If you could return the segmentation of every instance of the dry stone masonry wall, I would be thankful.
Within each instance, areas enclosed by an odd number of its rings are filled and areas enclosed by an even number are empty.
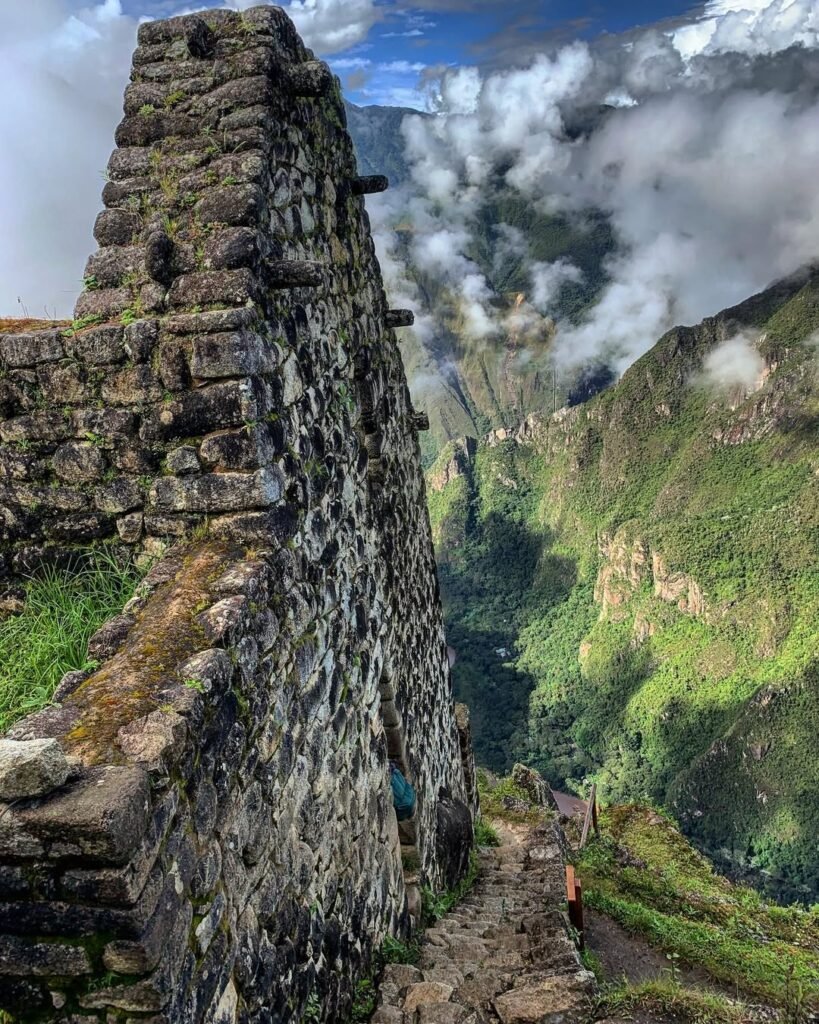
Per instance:
[[[45,562],[71,562],[79,548],[102,542],[165,553],[123,611],[88,646],[99,668],[65,677],[50,707],[18,723],[1,743],[14,785],[0,805],[0,1006],[22,1020],[104,1023],[343,1021],[357,980],[386,934],[405,935],[417,895],[405,883],[386,762],[393,757],[417,785],[418,810],[408,830],[424,881],[438,888],[463,871],[476,799],[466,716],[456,725],[416,432],[423,419],[413,410],[392,328],[412,318],[387,308],[362,196],[387,182],[358,178],[337,84],[304,47],[281,9],[260,7],[242,13],[216,11],[142,25],[95,236],[101,248],[89,261],[73,327],[0,339],[0,500],[3,570],[9,577]]]

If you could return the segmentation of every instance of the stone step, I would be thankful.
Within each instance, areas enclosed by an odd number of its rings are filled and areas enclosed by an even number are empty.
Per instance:
[[[542,842],[543,829],[521,839],[511,836],[507,845],[480,854],[480,877],[469,895],[425,933],[417,967],[393,965],[385,969],[373,1024],[580,1024],[588,1015],[594,978],[582,968],[576,948],[570,938],[561,907],[565,897],[565,871],[559,845]]]

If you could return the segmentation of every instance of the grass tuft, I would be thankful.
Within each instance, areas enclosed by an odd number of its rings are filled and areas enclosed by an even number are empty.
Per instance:
[[[500,838],[494,826],[485,818],[480,818],[475,821],[474,832],[474,838],[476,846],[489,847],[496,847],[500,846]]]
[[[109,553],[98,551],[90,555],[82,568],[76,571],[58,570],[50,567],[26,584],[26,606],[23,612],[0,623],[0,731],[6,730],[18,719],[47,705],[62,675],[69,671],[90,667],[87,657],[87,643],[92,634],[108,619],[119,612],[132,595],[141,575],[132,564],[121,562]]]

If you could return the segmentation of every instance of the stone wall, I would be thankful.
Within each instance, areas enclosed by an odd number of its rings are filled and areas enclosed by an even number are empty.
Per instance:
[[[73,329],[2,338],[3,377],[0,470],[5,572],[72,556],[79,547],[108,540],[158,551],[176,538],[127,607],[92,639],[88,651],[101,667],[65,678],[52,706],[16,724],[2,745],[4,759],[49,756],[23,790],[7,789],[0,807],[0,1006],[25,1020],[158,1022],[343,1020],[357,979],[386,934],[406,934],[417,895],[406,885],[387,769],[388,756],[399,761],[418,789],[418,810],[409,830],[422,881],[438,888],[462,866],[475,801],[471,749],[456,725],[416,430],[422,421],[412,408],[393,330],[411,316],[387,308],[361,195],[386,183],[358,177],[336,82],[303,46],[282,10],[263,6],[241,14],[219,11],[142,25],[97,235]]]

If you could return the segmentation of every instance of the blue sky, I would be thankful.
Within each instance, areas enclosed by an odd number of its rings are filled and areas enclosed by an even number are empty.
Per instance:
[[[422,107],[424,100],[418,84],[426,69],[449,65],[475,64],[487,67],[507,66],[525,63],[529,55],[575,38],[592,39],[602,33],[616,33],[701,11],[702,5],[688,0],[534,0],[431,0],[419,6],[400,0],[374,0],[375,20],[364,37],[353,46],[325,55],[342,80],[347,98],[358,104],[383,103]],[[125,12],[136,15],[165,16],[186,6],[184,0],[122,0]],[[340,0],[340,13],[349,4],[351,21],[355,19],[355,2]],[[295,0],[307,8],[314,0]]]
[[[397,3],[382,4],[384,19],[372,27],[366,40],[349,51],[329,58],[344,82],[346,95],[354,103],[382,102],[418,105],[417,82],[424,67],[457,64],[504,66],[525,61],[530,54],[576,38],[590,39],[605,32],[618,33],[689,13],[696,7],[688,0],[638,0],[634,2],[587,0],[486,0],[474,3],[445,0],[427,7],[401,8]]]

